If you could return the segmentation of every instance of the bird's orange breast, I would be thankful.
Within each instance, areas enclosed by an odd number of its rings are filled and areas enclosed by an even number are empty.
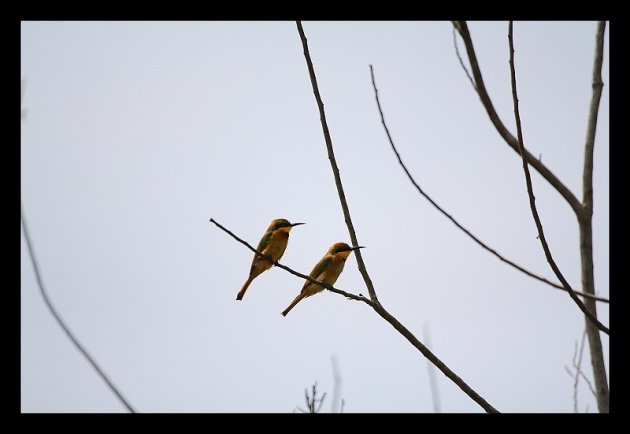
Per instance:
[[[275,231],[264,253],[268,254],[276,261],[280,259],[286,249],[288,242],[289,234],[284,231]]]

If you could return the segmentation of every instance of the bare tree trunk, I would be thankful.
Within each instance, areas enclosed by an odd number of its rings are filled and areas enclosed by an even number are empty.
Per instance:
[[[587,335],[589,342],[591,361],[595,386],[596,397],[599,411],[603,413],[609,412],[609,391],[604,360],[602,345],[599,331],[593,323],[587,318],[585,318]],[[580,222],[580,248],[581,252],[582,286],[583,292],[594,294],[594,282],[592,244],[592,232],[591,217],[589,216],[586,221]],[[593,300],[587,299],[583,300],[589,310],[596,316],[596,304]]]
[[[593,68],[593,78],[592,83],[593,93],[590,106],[586,138],[583,178],[583,213],[578,215],[580,234],[581,268],[583,293],[595,294],[592,236],[593,192],[593,154],[599,107],[603,86],[601,74],[603,59],[604,34],[606,23],[602,21],[597,25],[595,54]],[[589,344],[598,408],[600,412],[609,412],[609,391],[604,360],[604,355],[599,332],[592,322],[586,319],[586,330]],[[596,304],[590,299],[584,299],[584,303],[590,311],[596,316]]]

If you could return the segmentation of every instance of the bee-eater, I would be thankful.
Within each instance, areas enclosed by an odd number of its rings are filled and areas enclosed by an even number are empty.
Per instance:
[[[305,223],[291,223],[285,219],[274,219],[269,226],[258,244],[257,250],[262,253],[271,256],[274,261],[278,261],[283,255],[287,246],[289,237],[289,233],[293,227]],[[252,281],[259,275],[270,268],[274,264],[268,258],[255,254],[252,263],[249,276],[237,295],[236,299],[241,300]]]
[[[332,285],[334,284],[343,270],[346,260],[352,251],[365,247],[362,246],[358,247],[351,247],[347,244],[343,242],[339,242],[332,245],[324,256],[313,268],[309,276],[314,279],[328,283]],[[304,285],[300,293],[286,309],[281,313],[285,317],[294,306],[304,298],[311,296],[324,290],[325,288],[317,284],[311,282],[307,280]]]

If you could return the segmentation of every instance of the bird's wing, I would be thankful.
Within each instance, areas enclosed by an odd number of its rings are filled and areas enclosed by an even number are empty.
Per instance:
[[[270,231],[265,233],[265,234],[261,239],[257,247],[257,250],[265,254],[264,250],[268,245],[270,241],[273,234],[273,233],[274,232]]]
[[[274,232],[270,231],[265,233],[265,234],[261,239],[257,247],[257,250],[262,253],[266,253],[264,250],[269,244],[271,237],[273,233]],[[254,254],[254,256],[252,260],[252,270],[255,265],[259,261],[263,260],[263,257],[256,254]]]
[[[314,279],[319,280],[319,276],[330,266],[332,261],[332,257],[327,255],[318,262],[314,267],[311,272],[309,276]],[[306,281],[302,290],[303,291],[307,286],[311,284],[311,281]]]

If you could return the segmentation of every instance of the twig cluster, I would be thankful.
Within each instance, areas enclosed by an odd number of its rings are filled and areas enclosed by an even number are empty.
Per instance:
[[[578,349],[577,340],[575,343],[574,352],[572,362],[573,370],[567,366],[565,366],[565,370],[570,377],[574,379],[573,390],[574,413],[578,413],[578,387],[579,379],[582,378],[589,388],[594,397],[597,396],[595,391],[591,382],[581,369],[581,364],[583,357],[583,353],[585,342],[586,332],[584,332]]]
[[[318,393],[317,388],[317,381],[312,385],[310,396],[308,389],[305,389],[305,401],[307,409],[305,410],[298,406],[297,409],[302,413],[319,413],[326,397],[326,391],[319,398],[317,397]]]

